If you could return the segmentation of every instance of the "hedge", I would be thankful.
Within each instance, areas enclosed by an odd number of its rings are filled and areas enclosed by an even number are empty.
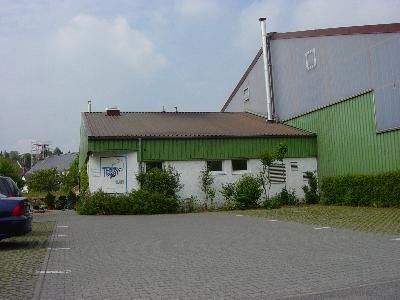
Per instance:
[[[358,206],[387,207],[400,207],[400,171],[396,171],[394,172],[389,172],[372,175],[351,175],[327,177],[323,178],[321,184],[322,202],[326,204]]]

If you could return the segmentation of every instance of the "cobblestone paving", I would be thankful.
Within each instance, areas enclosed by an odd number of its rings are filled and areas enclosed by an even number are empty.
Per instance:
[[[205,213],[180,215],[130,216],[79,216],[72,212],[67,212],[60,215],[44,216],[48,220],[53,218],[57,221],[54,239],[50,249],[47,271],[58,271],[67,273],[40,275],[36,296],[41,299],[192,299],[270,299],[296,296],[302,299],[319,299],[325,294],[331,298],[359,295],[368,288],[380,291],[373,284],[388,285],[388,299],[395,298],[400,289],[400,241],[393,240],[396,236],[376,234],[326,228],[315,230],[314,226],[277,221],[272,222],[267,219],[219,213]]]
[[[35,273],[41,266],[44,260],[48,245],[48,240],[52,233],[54,223],[50,222],[33,222],[33,228],[32,232],[26,235],[5,239],[0,242],[0,299],[31,299],[36,281]]]

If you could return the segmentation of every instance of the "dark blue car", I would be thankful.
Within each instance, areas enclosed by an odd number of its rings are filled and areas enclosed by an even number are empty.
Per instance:
[[[22,197],[13,197],[15,192],[18,196],[20,192],[15,190],[16,186],[10,178],[6,177],[0,177],[0,240],[9,237],[24,234],[32,230],[32,215],[29,203],[27,199]],[[10,189],[14,191],[10,193]]]

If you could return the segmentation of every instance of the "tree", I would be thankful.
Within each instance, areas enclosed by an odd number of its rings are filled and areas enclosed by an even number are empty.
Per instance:
[[[210,200],[210,205],[212,209],[214,206],[214,200],[216,193],[215,189],[211,186],[214,182],[215,178],[211,175],[211,171],[210,170],[206,165],[202,171],[201,170],[200,177],[200,183],[201,189],[204,193],[206,198],[205,204],[205,208],[207,209],[208,203]]]
[[[68,170],[64,176],[62,176],[61,181],[61,189],[63,192],[67,192],[74,189],[78,186],[79,182],[79,156],[77,155],[75,159],[72,162]]]
[[[46,169],[34,171],[28,178],[27,181],[28,188],[30,192],[47,192],[58,191],[60,187],[60,175],[58,171],[54,168],[52,169]]]
[[[53,152],[54,155],[60,155],[64,153],[59,149],[61,148],[56,147]]]
[[[280,143],[275,148],[272,152],[268,151],[264,152],[260,155],[260,159],[262,164],[261,170],[258,176],[260,182],[267,200],[269,199],[269,194],[271,186],[270,172],[270,168],[276,160],[282,162],[284,157],[287,153],[288,149],[287,145]]]
[[[12,178],[17,184],[20,188],[21,186],[22,188],[23,182],[19,175],[18,174],[18,170],[17,166],[7,159],[5,158],[0,157],[0,176],[4,176]]]

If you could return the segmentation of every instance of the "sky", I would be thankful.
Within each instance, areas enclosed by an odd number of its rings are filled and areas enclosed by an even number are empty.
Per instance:
[[[87,110],[87,101],[92,100],[92,111],[104,111],[106,107],[116,106],[123,111],[162,111],[163,105],[167,111],[173,111],[176,105],[179,111],[219,111],[262,44],[258,17],[267,17],[267,31],[280,32],[332,27],[400,22],[400,0],[394,0],[241,0],[115,0],[111,1],[91,0],[0,0],[0,150],[29,152],[33,141],[47,142],[65,152],[79,150],[80,113]]]

